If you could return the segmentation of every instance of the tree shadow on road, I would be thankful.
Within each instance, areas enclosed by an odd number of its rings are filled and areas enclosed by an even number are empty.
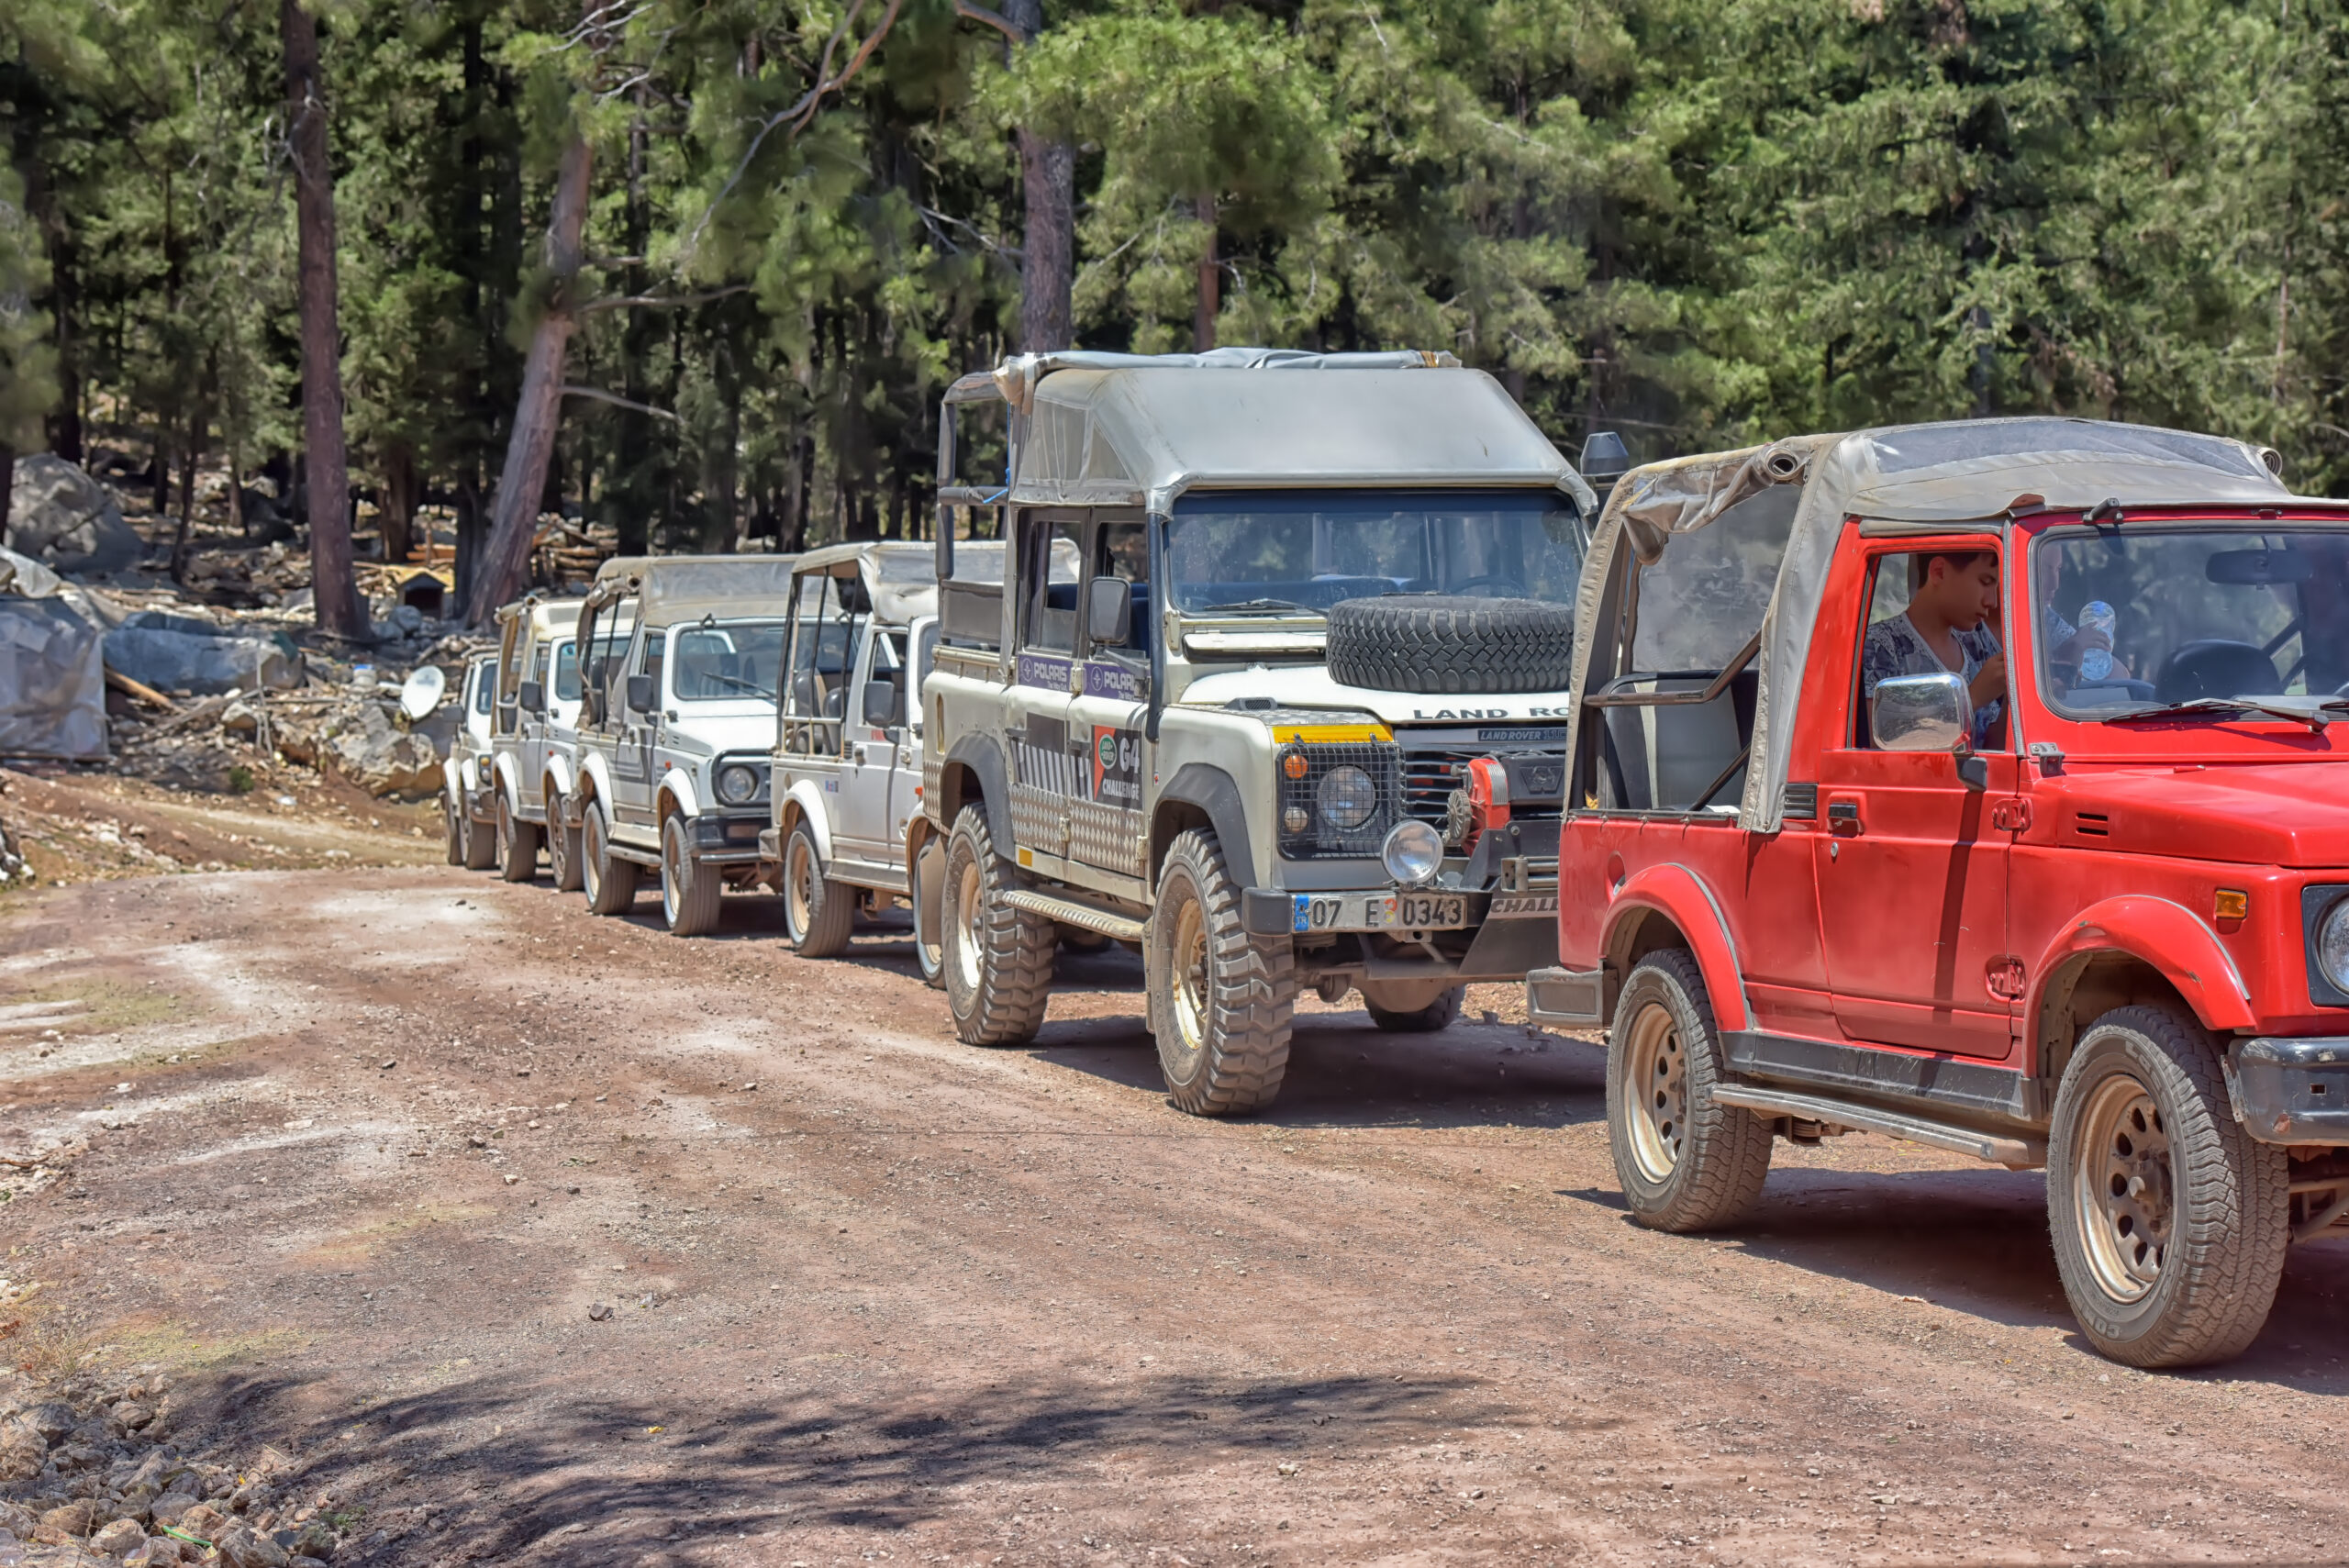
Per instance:
[[[944,1515],[952,1505],[934,1490],[995,1482],[1047,1487],[1096,1473],[1108,1462],[1144,1474],[1163,1468],[1194,1473],[1213,1458],[1408,1444],[1458,1426],[1516,1423],[1528,1418],[1488,1386],[1465,1378],[1226,1379],[1170,1375],[1130,1386],[1074,1386],[878,1396],[863,1402],[849,1389],[704,1396],[683,1421],[674,1408],[486,1376],[319,1418],[296,1380],[257,1373],[220,1386],[214,1408],[249,1431],[275,1429],[311,1455],[295,1489],[370,1490],[359,1473],[430,1473],[431,1520],[384,1525],[389,1538],[345,1560],[376,1562],[533,1557],[582,1564],[634,1557],[669,1540],[796,1526],[899,1529]],[[1586,1425],[1596,1431],[1615,1422],[1595,1411]]]

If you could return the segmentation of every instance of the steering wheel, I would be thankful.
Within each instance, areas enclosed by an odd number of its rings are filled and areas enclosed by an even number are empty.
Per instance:
[[[1449,584],[1446,591],[1453,594],[1460,594],[1480,585],[1501,584],[1517,590],[1515,596],[1531,596],[1530,592],[1520,580],[1500,573],[1487,573]]]

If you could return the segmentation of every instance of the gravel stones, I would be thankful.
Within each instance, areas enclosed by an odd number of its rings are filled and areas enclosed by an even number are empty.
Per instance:
[[[93,1534],[89,1544],[92,1551],[117,1560],[128,1557],[134,1550],[144,1545],[148,1538],[143,1529],[131,1518],[118,1518],[101,1527]]]
[[[222,1561],[232,1568],[287,1568],[289,1554],[274,1540],[240,1525],[227,1530],[216,1540],[215,1545]]]

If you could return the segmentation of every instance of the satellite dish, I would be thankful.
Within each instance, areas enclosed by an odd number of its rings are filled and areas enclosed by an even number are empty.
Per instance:
[[[399,702],[401,711],[412,722],[422,720],[440,704],[446,690],[446,678],[438,667],[427,664],[417,668],[402,685]]]

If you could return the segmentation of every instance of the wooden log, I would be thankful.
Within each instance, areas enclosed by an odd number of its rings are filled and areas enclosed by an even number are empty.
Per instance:
[[[177,705],[168,696],[107,666],[104,673],[106,684],[137,700],[162,709],[167,712],[177,712]]]

